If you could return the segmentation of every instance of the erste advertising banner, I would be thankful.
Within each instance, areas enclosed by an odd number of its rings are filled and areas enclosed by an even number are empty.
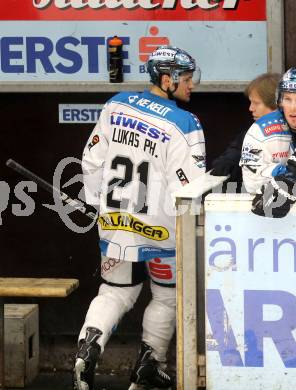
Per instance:
[[[267,41],[266,0],[6,0],[0,2],[0,53],[1,59],[0,82],[89,82],[108,81],[107,50],[109,39],[117,34],[123,40],[124,70],[124,81],[148,81],[144,65],[150,53],[160,44],[171,44],[187,50],[196,60],[202,71],[202,81],[247,81],[267,70]]]

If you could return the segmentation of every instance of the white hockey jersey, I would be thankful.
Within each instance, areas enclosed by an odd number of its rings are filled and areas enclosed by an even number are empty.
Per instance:
[[[293,149],[291,144],[292,140],[291,132],[281,112],[277,110],[263,116],[253,124],[247,132],[243,142],[242,151],[240,162],[240,166],[242,167],[243,181],[246,188],[249,193],[254,193],[275,176],[282,174],[286,171],[286,163]]]
[[[99,204],[100,214],[98,223],[101,253],[106,256],[129,261],[142,261],[157,257],[175,257],[175,208],[171,193],[205,172],[205,147],[203,131],[200,123],[196,116],[177,107],[175,102],[144,91],[143,93],[123,92],[116,95],[106,103],[84,150],[82,164],[84,175],[84,183],[87,203]]]

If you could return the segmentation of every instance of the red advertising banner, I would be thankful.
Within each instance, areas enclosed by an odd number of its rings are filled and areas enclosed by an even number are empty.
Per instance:
[[[25,21],[32,20],[36,21],[57,20],[112,20],[116,21],[139,20],[168,21],[266,21],[266,0],[1,0],[0,5],[0,20],[5,21],[21,20]]]

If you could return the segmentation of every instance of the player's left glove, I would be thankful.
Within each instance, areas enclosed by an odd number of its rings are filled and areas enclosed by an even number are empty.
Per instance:
[[[287,161],[287,172],[296,177],[296,152],[294,152],[289,158]]]
[[[291,206],[296,202],[296,196],[293,194],[296,194],[296,177],[291,174],[275,176],[272,180],[265,185],[261,187],[260,193],[256,194],[252,202],[252,207],[251,211],[255,214],[261,216],[273,218],[282,218],[286,216],[290,210]]]

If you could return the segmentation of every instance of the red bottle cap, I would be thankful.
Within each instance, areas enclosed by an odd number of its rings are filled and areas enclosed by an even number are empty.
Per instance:
[[[115,36],[109,41],[109,45],[114,46],[119,46],[123,44],[123,41],[119,38],[116,36]]]

